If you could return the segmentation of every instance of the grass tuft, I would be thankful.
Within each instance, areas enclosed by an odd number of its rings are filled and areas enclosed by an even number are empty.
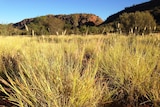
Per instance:
[[[160,47],[159,36],[151,37],[150,36],[144,37],[127,37],[114,35],[108,37],[97,35],[99,36],[87,36],[85,37],[79,36],[33,37],[0,37],[0,89],[3,94],[2,98],[9,101],[14,105],[22,107],[34,106],[55,107],[101,107],[109,105],[113,102],[117,102],[122,105],[131,105],[137,107],[141,105],[148,104],[155,106],[159,106],[160,100]]]

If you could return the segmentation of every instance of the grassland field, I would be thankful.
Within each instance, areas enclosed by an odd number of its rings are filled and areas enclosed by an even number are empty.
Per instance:
[[[113,35],[105,36],[101,35],[87,36],[45,36],[33,37],[11,36],[0,36],[0,90],[0,101],[9,101],[13,106],[24,107],[109,107],[111,104],[116,103],[123,106],[132,105],[129,107],[137,107],[145,105],[156,107],[160,107],[160,35],[151,36],[133,36]]]

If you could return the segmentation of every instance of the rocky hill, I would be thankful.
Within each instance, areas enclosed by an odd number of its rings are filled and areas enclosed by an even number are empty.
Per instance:
[[[154,17],[158,25],[160,25],[160,1],[158,0],[150,0],[150,1],[136,5],[134,5],[130,7],[126,7],[124,10],[120,11],[119,12],[112,15],[107,18],[108,19],[104,21],[102,25],[115,21],[119,16],[120,15],[124,13],[125,12],[130,13],[128,12],[143,11],[149,11]]]
[[[103,22],[103,20],[99,17],[93,14],[72,14],[68,15],[49,15],[43,16],[27,19],[25,19],[17,23],[14,23],[13,26],[14,28],[18,28],[18,29],[26,31],[25,30],[27,26],[27,28],[28,32],[24,32],[24,34],[30,34],[30,32],[34,30],[34,31],[37,35],[46,34],[56,34],[58,32],[64,32],[62,31],[67,30],[70,34],[74,33],[79,33],[86,32],[87,28],[85,27],[95,27]],[[92,31],[94,31],[93,29]]]
[[[93,26],[101,24],[103,21],[101,18],[93,14],[72,14],[70,15],[56,15],[55,17],[64,21],[67,23],[70,23],[71,25],[78,26],[86,25],[87,26]]]
[[[71,14],[69,15],[49,15],[37,17],[28,19],[25,19],[17,23],[14,23],[13,26],[20,29],[24,29],[25,25],[28,25],[32,23],[32,24],[37,23],[38,20],[39,20],[38,24],[39,23],[41,23],[40,21],[44,21],[46,20],[46,19],[51,21],[52,20],[57,20],[61,23],[65,24],[69,24],[74,27],[79,27],[83,25],[90,26],[95,26],[100,24],[104,21],[101,18],[93,14]],[[50,23],[56,26],[58,25],[54,23],[52,23],[48,21],[48,23]],[[47,23],[46,21],[45,25]]]

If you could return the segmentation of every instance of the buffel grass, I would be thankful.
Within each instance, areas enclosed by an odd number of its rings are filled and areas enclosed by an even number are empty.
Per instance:
[[[0,37],[0,78],[1,82],[0,89],[4,94],[2,99],[7,99],[16,106],[25,107],[37,107],[41,106],[48,107],[98,107],[108,105],[113,102],[116,102],[122,105],[131,105],[137,107],[141,105],[148,104],[155,106],[159,106],[160,100],[160,41],[159,36],[133,37],[126,37],[118,35],[106,37],[98,35],[96,36],[63,36],[31,37]]]

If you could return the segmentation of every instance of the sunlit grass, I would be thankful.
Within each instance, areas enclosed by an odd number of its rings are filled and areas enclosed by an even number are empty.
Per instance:
[[[5,97],[11,101],[14,104],[21,107],[30,106],[67,107],[98,107],[104,104],[114,102],[118,102],[122,104],[129,104],[137,106],[150,102],[157,106],[160,101],[160,41],[159,36],[152,37],[148,36],[144,37],[128,37],[116,35],[107,37],[99,35],[95,36],[58,36],[36,37],[0,37],[0,71],[1,79],[3,78],[8,84],[6,84],[11,91],[7,91],[3,88],[7,87],[2,84],[0,88],[6,95]]]

